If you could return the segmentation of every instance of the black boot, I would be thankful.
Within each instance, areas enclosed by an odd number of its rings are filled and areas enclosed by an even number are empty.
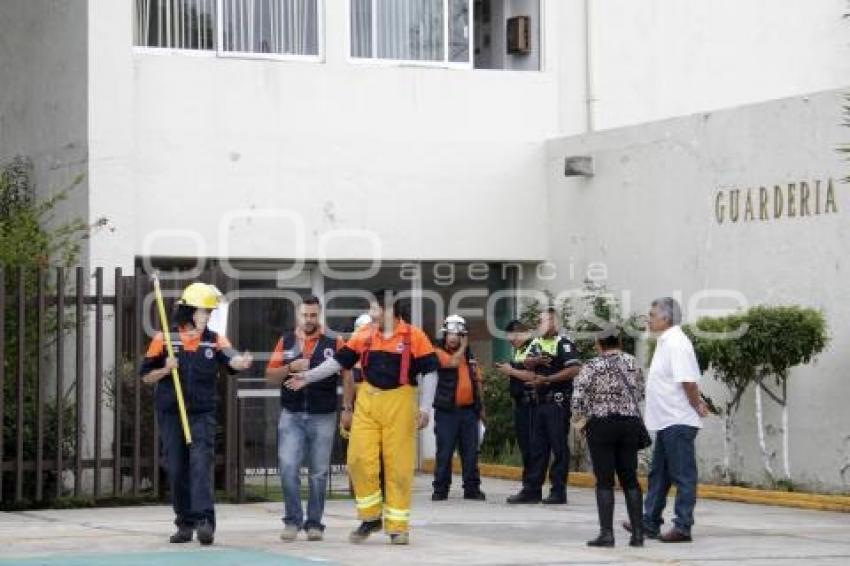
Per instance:
[[[640,547],[644,545],[644,534],[642,520],[642,494],[640,486],[627,489],[624,492],[631,533],[630,546],[636,547]]]
[[[484,501],[486,500],[486,495],[479,489],[472,490],[466,491],[465,490],[463,498],[467,500]]]
[[[191,542],[193,537],[193,528],[188,526],[179,526],[177,531],[170,537],[169,542],[178,544],[183,543]]]
[[[214,541],[214,532],[215,530],[213,525],[210,521],[206,520],[199,523],[197,527],[197,537],[200,544],[206,546],[211,545]]]
[[[567,500],[566,491],[558,491],[552,490],[546,498],[542,500],[542,503],[548,505],[553,505],[566,504]]]
[[[600,528],[599,534],[594,540],[587,541],[587,545],[593,547],[613,547],[615,543],[613,532],[614,489],[596,488],[596,497]]]
[[[443,501],[447,500],[448,496],[448,493],[444,491],[439,491],[435,490],[432,494],[432,498],[431,496],[432,501]]]
[[[370,521],[362,521],[358,528],[353,531],[349,534],[349,541],[356,544],[364,542],[372,533],[379,532],[382,528],[382,520],[380,518]]]
[[[523,489],[515,495],[509,496],[506,500],[508,504],[536,504],[540,503],[542,498],[540,493],[532,493]]]

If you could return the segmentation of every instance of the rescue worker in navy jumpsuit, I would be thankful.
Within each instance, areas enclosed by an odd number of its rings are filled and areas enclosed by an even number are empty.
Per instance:
[[[214,456],[216,421],[216,385],[219,368],[224,366],[233,373],[250,368],[253,360],[249,353],[240,355],[233,350],[228,340],[207,328],[211,311],[218,306],[221,294],[216,288],[202,283],[193,283],[185,289],[178,303],[171,331],[175,357],[168,357],[162,332],[154,337],[146,354],[140,372],[145,383],[155,385],[155,408],[168,475],[177,531],[169,540],[173,543],[191,542],[194,529],[201,544],[208,545],[213,542],[215,527],[214,494],[212,479]],[[175,366],[178,370],[193,443],[187,445],[184,436],[171,371]]]

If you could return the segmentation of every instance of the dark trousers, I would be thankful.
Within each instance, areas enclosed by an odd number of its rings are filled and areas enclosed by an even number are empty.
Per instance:
[[[592,418],[587,425],[587,441],[596,480],[597,488],[608,489],[613,489],[615,474],[619,479],[622,489],[638,488],[637,471],[637,460],[640,422],[639,417],[613,416],[601,418]]]
[[[551,401],[541,402],[535,410],[532,429],[531,454],[531,466],[527,478],[527,489],[530,494],[535,495],[541,494],[548,466],[552,494],[560,496],[566,494],[566,484],[568,475],[569,455],[568,436],[570,421],[569,397],[565,396],[561,402]],[[550,453],[552,457],[550,466]]]
[[[514,424],[516,437],[522,460],[522,481],[524,489],[528,484],[527,477],[531,467],[531,445],[532,429],[535,406],[536,405],[521,398],[514,401]]]
[[[191,445],[186,445],[179,414],[158,412],[157,416],[161,435],[161,441],[175,515],[175,524],[179,527],[194,527],[203,521],[209,521],[215,528],[214,494],[212,480],[216,423],[216,416],[214,411],[188,415],[192,439]]]
[[[658,531],[663,522],[662,514],[665,507],[668,493],[672,485],[676,485],[675,511],[674,526],[688,535],[694,522],[693,513],[696,502],[698,476],[695,455],[695,441],[699,428],[683,425],[674,425],[657,432],[655,440],[647,494],[644,503],[644,525],[647,530]]]
[[[456,446],[459,452],[462,466],[463,489],[465,493],[477,493],[480,489],[480,477],[478,465],[478,412],[472,407],[460,407],[453,410],[435,409],[436,459],[433,486],[435,492],[448,493],[452,479],[452,459]]]

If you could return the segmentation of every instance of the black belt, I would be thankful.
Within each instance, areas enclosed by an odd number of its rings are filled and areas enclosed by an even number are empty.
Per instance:
[[[569,402],[570,395],[563,391],[550,391],[540,395],[540,402],[545,403],[557,403],[561,404]]]

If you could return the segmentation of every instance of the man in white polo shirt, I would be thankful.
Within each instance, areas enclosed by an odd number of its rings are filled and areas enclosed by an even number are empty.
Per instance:
[[[674,299],[667,297],[653,301],[649,316],[649,329],[657,339],[657,345],[651,362],[646,388],[645,422],[648,430],[656,432],[648,489],[644,504],[644,529],[646,537],[657,538],[664,542],[690,542],[698,479],[695,452],[695,439],[702,424],[700,420],[708,414],[708,408],[701,399],[698,385],[701,375],[692,344],[681,328],[681,308]],[[667,496],[672,485],[676,485],[675,514],[672,528],[664,534],[660,533]],[[626,523],[624,527],[629,531],[632,526]]]

